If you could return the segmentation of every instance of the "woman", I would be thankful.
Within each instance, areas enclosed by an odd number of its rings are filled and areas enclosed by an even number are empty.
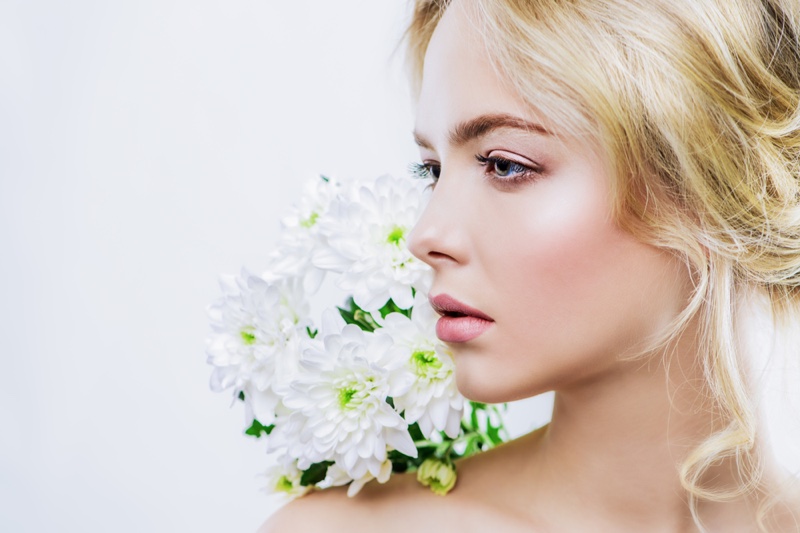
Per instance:
[[[469,399],[500,403],[556,390],[552,423],[533,433],[458,463],[459,484],[445,499],[436,496],[409,477],[397,476],[385,485],[369,485],[353,500],[331,489],[288,504],[261,531],[677,531],[800,531],[800,500],[774,464],[762,437],[752,362],[770,346],[759,340],[758,320],[771,319],[776,340],[791,332],[798,319],[800,275],[800,6],[796,0],[423,0],[419,0],[408,36],[420,83],[415,137],[421,152],[420,171],[434,179],[433,197],[410,239],[410,250],[436,272],[430,299],[443,315],[436,332],[453,349],[459,388]]]

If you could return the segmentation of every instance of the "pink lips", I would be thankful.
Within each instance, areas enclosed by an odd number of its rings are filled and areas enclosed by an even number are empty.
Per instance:
[[[430,298],[430,302],[435,311],[442,316],[438,321],[436,327],[437,337],[444,342],[450,342],[454,343],[465,342],[475,339],[492,326],[495,320],[476,309],[472,308],[445,294]]]

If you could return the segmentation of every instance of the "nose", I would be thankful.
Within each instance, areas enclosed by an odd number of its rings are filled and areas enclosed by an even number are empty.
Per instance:
[[[423,213],[409,236],[408,247],[413,255],[436,270],[450,265],[465,264],[468,258],[468,245],[466,219],[466,203],[451,182],[442,174]]]

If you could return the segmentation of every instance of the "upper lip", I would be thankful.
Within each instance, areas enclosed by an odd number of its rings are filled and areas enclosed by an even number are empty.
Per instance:
[[[488,321],[494,321],[492,318],[480,311],[465,304],[446,294],[442,294],[429,298],[431,304],[434,310],[439,314],[443,316],[449,316],[453,317],[464,316],[471,316]]]

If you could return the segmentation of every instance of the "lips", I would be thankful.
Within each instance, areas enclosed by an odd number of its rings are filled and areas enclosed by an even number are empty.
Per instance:
[[[446,294],[430,297],[430,302],[435,311],[442,316],[437,322],[436,329],[437,337],[444,342],[456,343],[467,342],[476,338],[482,334],[494,324],[494,320],[486,314],[459,301]]]

